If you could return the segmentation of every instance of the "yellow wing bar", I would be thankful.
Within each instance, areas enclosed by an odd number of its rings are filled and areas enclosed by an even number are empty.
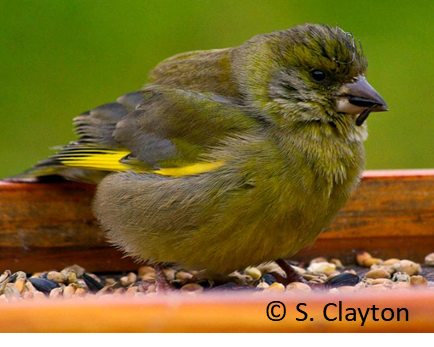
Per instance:
[[[131,152],[126,151],[118,151],[107,149],[84,148],[76,153],[72,152],[59,153],[56,157],[64,166],[84,169],[110,171],[126,171],[131,170],[137,172],[143,172],[143,170],[119,161]],[[200,174],[218,169],[223,165],[223,161],[218,161],[214,162],[200,162],[180,167],[166,168],[150,171],[152,173],[166,176],[179,177]]]
[[[127,151],[99,150],[98,153],[94,153],[90,150],[87,152],[80,152],[84,154],[76,155],[72,154],[66,155],[59,155],[58,160],[65,166],[79,168],[96,170],[113,171],[125,171],[130,170],[133,168],[126,164],[121,163],[120,160],[124,157],[130,153]]]
[[[166,176],[179,177],[191,175],[195,175],[215,170],[219,168],[224,164],[221,160],[216,162],[202,162],[189,165],[182,167],[166,168],[162,168],[158,170],[152,171],[153,173]]]

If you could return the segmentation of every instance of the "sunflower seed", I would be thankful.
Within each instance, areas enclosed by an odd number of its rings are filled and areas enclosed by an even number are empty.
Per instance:
[[[59,287],[59,284],[53,281],[47,279],[41,278],[29,278],[29,280],[36,289],[42,292],[47,294],[51,292],[54,289]]]
[[[326,288],[336,288],[344,286],[353,286],[357,285],[360,281],[360,280],[359,276],[349,273],[342,273],[340,274],[335,276],[327,280],[325,284]]]
[[[83,279],[89,289],[90,292],[95,293],[99,291],[104,288],[103,284],[95,279],[91,276],[86,273],[83,273],[82,276]]]

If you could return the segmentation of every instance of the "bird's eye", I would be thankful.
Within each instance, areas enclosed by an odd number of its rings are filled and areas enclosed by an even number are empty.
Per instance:
[[[320,70],[314,70],[311,72],[311,76],[315,81],[320,82],[324,81],[326,78],[326,73],[324,71]]]

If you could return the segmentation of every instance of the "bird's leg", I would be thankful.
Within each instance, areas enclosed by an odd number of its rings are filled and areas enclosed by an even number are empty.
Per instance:
[[[285,285],[287,285],[293,282],[299,282],[307,284],[307,282],[303,277],[303,276],[293,269],[286,261],[282,259],[277,259],[276,262],[286,274],[286,278],[276,273],[273,273],[273,276],[280,282]]]
[[[167,278],[163,270],[163,268],[161,264],[156,264],[155,266],[154,264],[155,274],[155,281],[157,292],[169,292],[174,290],[174,288],[170,282]]]

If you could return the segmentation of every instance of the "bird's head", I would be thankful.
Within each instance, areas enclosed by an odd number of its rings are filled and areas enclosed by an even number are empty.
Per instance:
[[[330,123],[334,125],[351,123],[356,126],[361,126],[371,112],[388,111],[387,104],[366,80],[367,61],[360,43],[355,40],[353,36],[336,27],[332,28],[324,25],[305,24],[284,31],[258,36],[247,43],[248,53],[244,54],[246,87],[245,91],[248,98],[255,106],[268,111],[273,114],[279,114],[292,121]]]

